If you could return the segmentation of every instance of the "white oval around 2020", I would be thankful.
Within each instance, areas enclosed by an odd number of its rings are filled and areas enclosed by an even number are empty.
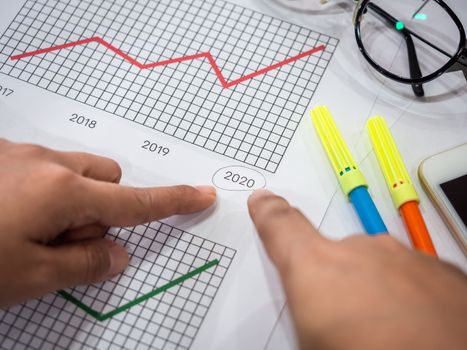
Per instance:
[[[266,187],[266,179],[261,173],[253,169],[240,166],[229,166],[220,169],[213,174],[212,182],[217,188],[229,191],[250,191]]]

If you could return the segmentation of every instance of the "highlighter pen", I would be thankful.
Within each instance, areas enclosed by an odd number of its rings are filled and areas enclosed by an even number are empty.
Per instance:
[[[359,217],[367,233],[371,235],[382,233],[387,233],[387,229],[368,191],[368,186],[364,177],[350,153],[340,133],[337,128],[327,107],[322,106],[318,106],[311,111],[311,116],[321,140],[321,141],[334,169],[342,190],[354,206]]]
[[[436,256],[437,255],[423,218],[418,207],[419,199],[393,138],[383,117],[376,116],[369,119],[367,123],[367,128],[371,141],[394,203],[403,218],[410,235],[413,244],[415,248],[428,254]]]

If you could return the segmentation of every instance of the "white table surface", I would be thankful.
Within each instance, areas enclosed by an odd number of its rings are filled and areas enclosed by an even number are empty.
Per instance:
[[[260,10],[338,37],[341,43],[310,106],[321,104],[329,105],[345,139],[350,143],[353,151],[370,185],[371,191],[391,234],[410,247],[410,243],[399,214],[395,210],[383,179],[364,127],[366,119],[376,114],[383,115],[388,122],[421,198],[421,208],[440,258],[455,264],[467,272],[467,259],[460,249],[422,188],[417,175],[418,166],[423,159],[467,141],[467,85],[462,74],[445,74],[442,78],[425,85],[426,96],[421,99],[414,96],[410,87],[398,84],[381,77],[370,68],[358,51],[351,23],[352,1],[335,1],[328,11],[316,11],[318,0],[254,0],[244,2]],[[363,230],[352,208],[336,185],[335,193],[331,200],[323,220],[319,225],[321,232],[330,237],[340,238]],[[286,306],[265,348],[269,350],[281,350],[298,348],[289,313]],[[463,0],[448,0],[447,2],[467,27],[467,2]],[[305,117],[297,137],[307,137],[310,119]],[[311,8],[307,11],[296,11],[291,8]]]

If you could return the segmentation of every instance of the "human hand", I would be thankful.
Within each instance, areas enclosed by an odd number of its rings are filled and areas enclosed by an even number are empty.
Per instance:
[[[465,274],[453,266],[418,252],[409,250],[388,235],[369,236],[363,235],[354,236],[338,241],[332,241],[323,237],[298,210],[290,206],[284,199],[261,189],[251,195],[248,203],[250,213],[269,256],[279,271],[294,321],[300,346],[304,349],[465,349],[467,345],[467,278]]]
[[[205,209],[214,203],[216,196],[215,189],[207,186],[196,187],[182,186],[151,188],[134,188],[117,185],[122,174],[118,164],[110,159],[84,153],[58,152],[38,146],[12,143],[0,138],[0,307],[12,305],[30,298],[38,297],[55,290],[80,284],[87,284],[107,279],[121,272],[128,265],[128,256],[125,249],[113,242],[103,238],[108,226],[131,226],[178,214],[191,213]]]

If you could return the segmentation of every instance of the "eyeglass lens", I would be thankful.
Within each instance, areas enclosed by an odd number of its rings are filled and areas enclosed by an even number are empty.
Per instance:
[[[428,0],[371,0],[366,6],[363,17],[360,22],[361,36],[363,45],[371,59],[385,70],[403,78],[421,78],[439,71],[457,52],[461,39],[459,30],[450,15],[438,4],[434,1]]]

